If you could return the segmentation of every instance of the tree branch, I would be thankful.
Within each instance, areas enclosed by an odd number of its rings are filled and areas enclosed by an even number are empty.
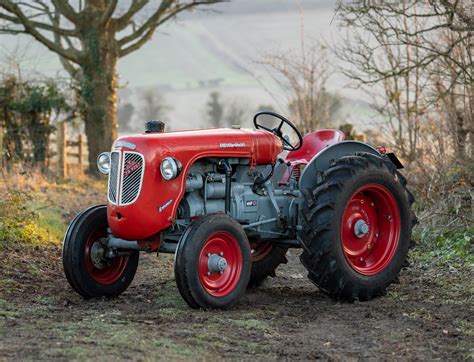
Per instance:
[[[118,0],[109,0],[109,3],[100,20],[100,25],[102,25],[106,23],[111,17],[116,8]]]
[[[139,39],[137,42],[127,48],[122,48],[121,53],[125,53],[122,56],[126,55],[139,48],[150,39],[157,27],[181,12],[200,5],[208,5],[222,2],[226,0],[201,0],[203,1],[194,0],[186,4],[181,4],[177,3],[172,9],[171,7],[177,0],[162,0],[162,1],[159,7],[153,15],[133,33],[119,40],[118,43],[120,47]]]
[[[67,59],[78,64],[80,63],[80,57],[78,52],[72,49],[65,49],[59,45],[50,40],[38,31],[34,24],[26,16],[16,3],[6,0],[0,0],[0,7],[11,13],[15,15],[20,24],[24,27],[24,31],[32,36],[48,48],[53,51]]]
[[[457,0],[454,4],[451,3],[447,0],[440,0],[441,4],[446,8],[453,12],[453,14],[456,14],[463,23],[467,25],[468,29],[466,30],[473,31],[474,29],[474,19],[472,15],[466,14],[463,9],[460,8],[459,3]],[[472,11],[472,1],[470,5],[471,7],[471,13]],[[468,12],[469,10],[469,4],[468,6]]]
[[[149,0],[133,0],[133,1],[128,11],[120,17],[112,20],[115,22],[117,30],[122,30],[128,26],[134,15],[138,13],[146,4],[148,4]]]
[[[158,23],[160,19],[164,14],[171,6],[176,0],[162,0],[162,1],[159,7],[152,16],[149,17],[147,21],[143,24],[134,32],[118,41],[119,47],[133,41],[139,38],[151,27],[152,27]]]
[[[65,36],[78,36],[77,31],[70,29],[65,29],[58,27],[57,28],[48,24],[36,21],[34,21],[29,18],[28,17],[29,22],[36,28],[49,31]],[[6,14],[0,13],[0,19],[2,19],[12,23],[22,25],[22,23],[17,17]]]
[[[52,0],[53,3],[56,9],[65,17],[74,24],[77,24],[79,21],[79,14],[75,12],[74,8],[69,4],[67,0]]]

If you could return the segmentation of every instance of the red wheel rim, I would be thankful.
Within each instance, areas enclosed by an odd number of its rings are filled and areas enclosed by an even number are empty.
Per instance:
[[[198,265],[199,278],[202,286],[209,294],[215,297],[223,297],[231,293],[239,282],[242,270],[242,265],[243,259],[239,244],[236,238],[229,232],[220,231],[214,233],[206,240],[199,256]],[[218,255],[226,259],[227,266],[223,272],[209,272],[208,264],[209,256],[214,254]]]
[[[374,275],[382,271],[389,265],[395,254],[399,242],[401,225],[400,224],[400,212],[395,198],[388,189],[378,184],[368,184],[358,189],[353,195],[347,204],[342,218],[341,237],[345,257],[351,267],[362,275]],[[366,233],[360,232],[360,226],[363,222],[368,227]]]
[[[105,267],[99,269],[95,267],[91,259],[91,250],[94,244],[99,241],[99,239],[106,237],[106,230],[97,230],[91,234],[86,242],[84,253],[85,259],[86,267],[91,277],[98,283],[104,285],[109,285],[118,281],[123,274],[128,262],[128,256],[121,256],[110,259]]]
[[[258,243],[250,243],[251,251],[251,258],[252,262],[257,262],[265,258],[271,252],[272,248],[272,246],[270,242],[260,242]]]

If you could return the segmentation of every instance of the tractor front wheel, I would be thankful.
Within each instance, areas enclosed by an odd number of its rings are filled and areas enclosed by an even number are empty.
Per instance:
[[[326,294],[337,300],[369,300],[385,293],[387,287],[396,280],[402,267],[407,264],[407,256],[411,241],[411,232],[416,220],[411,208],[414,198],[406,187],[406,180],[389,160],[369,154],[351,155],[332,162],[329,168],[315,177],[315,182],[312,188],[305,191],[306,206],[301,215],[304,228],[300,235],[304,251],[300,259],[309,272],[308,277]]]
[[[124,292],[132,281],[137,269],[139,258],[139,251],[133,251],[128,254],[109,259],[105,257],[106,242],[108,225],[107,218],[107,208],[103,205],[98,205],[90,208],[78,214],[68,227],[63,244],[63,265],[66,278],[73,289],[86,299],[101,297],[114,297]]]
[[[244,292],[250,278],[251,260],[249,242],[243,229],[235,220],[223,214],[210,214],[193,221],[182,235],[177,248],[175,259],[175,274],[177,286],[181,295],[190,307],[197,309],[226,309],[232,306]]]

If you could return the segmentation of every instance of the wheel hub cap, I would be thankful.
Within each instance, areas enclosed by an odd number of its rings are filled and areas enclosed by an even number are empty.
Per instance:
[[[223,272],[227,267],[227,260],[223,257],[220,256],[216,254],[212,254],[209,256],[208,263],[208,268],[209,272],[213,273],[214,272]]]
[[[354,234],[358,237],[360,238],[365,236],[369,231],[369,227],[365,221],[361,219],[356,222],[354,226]]]
[[[121,278],[128,263],[128,256],[121,256],[110,259],[105,258],[106,232],[106,228],[101,228],[91,233],[91,234],[87,240],[84,251],[84,255],[86,267],[91,277],[98,283],[104,285],[109,285],[115,283]]]
[[[199,255],[198,266],[199,277],[201,284],[208,294],[214,297],[223,297],[231,293],[239,282],[242,271],[242,265],[243,257],[237,239],[230,233],[226,231],[217,231],[209,236],[205,242]]]

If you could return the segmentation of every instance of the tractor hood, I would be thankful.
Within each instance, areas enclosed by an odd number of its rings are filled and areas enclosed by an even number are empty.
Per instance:
[[[279,138],[268,132],[259,130],[222,128],[220,129],[212,129],[181,131],[162,133],[147,133],[136,135],[120,137],[115,142],[113,148],[117,148],[129,146],[132,148],[140,148],[168,155],[163,157],[192,153],[210,152],[214,155],[221,155],[224,157],[250,157],[253,164],[263,164],[274,163],[278,154],[283,151],[282,144]],[[186,160],[180,160],[183,164]]]
[[[186,176],[193,163],[198,159],[206,157],[239,158],[248,158],[250,165],[267,164],[274,164],[283,147],[280,139],[269,132],[259,130],[223,128],[159,133],[150,133],[121,137],[114,142],[111,154],[111,170],[109,175],[108,196],[108,217],[109,225],[114,235],[127,240],[142,240],[150,237],[173,224],[178,206],[185,192]],[[178,160],[182,167],[180,174],[175,179],[168,181],[163,179],[160,172],[161,161],[168,156]]]

